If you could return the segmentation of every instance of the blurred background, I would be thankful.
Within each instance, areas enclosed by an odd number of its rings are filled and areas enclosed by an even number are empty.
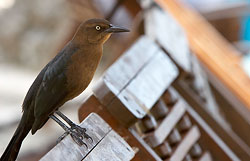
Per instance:
[[[141,24],[143,16],[139,5],[136,1],[130,0],[45,0],[1,0],[0,3],[0,101],[0,155],[3,152],[12,136],[21,116],[21,108],[22,102],[30,86],[39,72],[60,50],[72,37],[76,29],[81,22],[90,18],[105,18],[109,20],[114,24],[128,28],[132,31],[128,34],[123,34],[113,35],[111,39],[104,45],[104,54],[100,65],[94,79],[88,89],[81,95],[63,106],[61,111],[71,118],[74,122],[78,122],[78,109],[86,97],[91,91],[91,87],[107,67],[119,57],[136,39],[143,31]],[[230,42],[241,52],[242,66],[246,72],[250,77],[250,13],[249,15],[250,0],[182,0],[185,4],[193,6],[199,12]],[[57,138],[63,133],[62,129],[52,121],[48,121],[44,128],[38,131],[35,136],[28,135],[24,142],[19,155],[19,161],[37,160],[54,146]]]

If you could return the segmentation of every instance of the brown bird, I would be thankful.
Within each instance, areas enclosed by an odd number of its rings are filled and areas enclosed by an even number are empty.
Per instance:
[[[108,40],[112,33],[122,32],[126,32],[130,31],[121,27],[116,27],[109,22],[103,19],[90,19],[80,25],[71,41],[69,41],[65,47],[43,68],[31,86],[25,98],[22,106],[23,108],[23,114],[20,122],[10,142],[1,157],[0,161],[14,161],[16,158],[20,149],[22,142],[29,132],[29,130],[33,134],[45,124],[49,118],[53,119],[69,133],[76,142],[80,145],[86,144],[82,141],[82,137],[88,138],[92,138],[86,134],[86,129],[80,127],[72,122],[65,116],[61,112],[57,111],[59,107],[69,100],[70,100],[77,96],[84,91],[92,79],[102,56],[103,44]],[[54,114],[55,112],[71,126],[70,128],[62,123]]]

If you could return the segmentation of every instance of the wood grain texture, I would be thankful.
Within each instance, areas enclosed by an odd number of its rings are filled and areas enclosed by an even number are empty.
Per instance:
[[[240,66],[240,61],[239,52],[234,48],[203,18],[199,14],[177,1],[169,0],[155,0],[159,5],[173,15],[174,18],[178,21],[185,31],[188,37],[189,42],[191,50],[195,53],[201,62],[230,90],[240,101],[242,101],[247,108],[250,109],[250,80],[243,70]]]
[[[168,12],[164,12],[164,11],[157,7],[153,7],[145,11],[145,27],[146,35],[147,35],[157,41],[168,53],[173,59],[183,70],[187,72],[191,72],[190,53],[187,39],[185,34],[183,30],[180,25],[176,22]]]
[[[159,48],[152,40],[145,36],[141,36],[132,47],[125,52],[115,63],[110,66],[104,74],[102,79],[99,80],[93,90],[95,95],[101,102],[105,106],[109,104],[115,96],[119,94],[123,89],[140,70],[144,67],[146,63],[150,61],[151,57],[159,50]],[[99,88],[103,88],[100,91]]]
[[[152,107],[160,97],[163,93],[170,85],[178,75],[178,71],[176,67],[166,55],[163,51],[160,50],[155,53],[153,58],[151,60],[136,76],[118,96],[118,98],[137,118],[141,118],[145,116],[145,115]]]
[[[100,142],[91,152],[91,153],[84,158],[83,161],[129,161],[133,158],[135,154],[133,150],[117,133],[113,131],[110,131],[104,139],[100,141]]]
[[[60,161],[64,160],[67,158],[72,161],[76,161],[80,160],[85,157],[98,142],[106,135],[111,131],[111,129],[100,117],[95,114],[91,114],[84,120],[80,126],[86,128],[87,130],[87,134],[91,136],[93,140],[92,144],[90,140],[84,140],[88,147],[88,150],[84,145],[82,146],[78,146],[69,135],[68,135],[50,151],[40,160],[43,161],[50,161],[48,160]]]
[[[125,125],[129,126],[137,120],[135,119],[140,119],[144,117],[147,113],[157,101],[163,93],[177,77],[179,73],[178,69],[166,54],[151,40],[145,36],[143,36],[116,62],[110,67],[101,79],[98,85],[94,88],[94,92],[95,96],[99,99],[102,104],[105,105],[112,114]]]
[[[111,128],[101,117],[94,113],[92,113],[79,125],[87,129],[87,134],[92,137],[93,143],[89,140],[84,140],[88,147],[84,146],[80,146],[75,143],[72,138],[68,135],[59,143],[43,157],[40,161],[63,161],[68,160],[73,161],[86,160],[91,160],[91,158],[95,158],[95,161],[100,161],[105,160],[105,158],[109,160],[114,159],[119,160],[125,160],[127,161],[132,159],[135,153],[132,149],[118,134],[114,132]],[[99,153],[94,152],[97,147]],[[103,157],[103,155],[106,156],[107,157]],[[102,147],[107,147],[105,148]]]

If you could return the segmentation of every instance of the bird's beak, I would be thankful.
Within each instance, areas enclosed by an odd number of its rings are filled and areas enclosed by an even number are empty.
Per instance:
[[[125,28],[112,25],[109,26],[111,27],[107,29],[104,31],[108,33],[112,33],[125,32],[129,32],[129,30]]]

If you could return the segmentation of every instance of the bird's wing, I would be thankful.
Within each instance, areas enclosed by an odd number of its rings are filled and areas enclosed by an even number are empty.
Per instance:
[[[67,94],[66,86],[67,80],[65,73],[65,70],[66,64],[62,64],[65,62],[61,62],[59,58],[57,61],[50,65],[47,69],[45,73],[42,81],[35,98],[35,103],[34,114],[35,118],[37,118],[43,115],[49,114],[49,113],[53,112],[58,105],[62,103],[59,102],[62,101]]]
[[[33,107],[30,106],[32,106],[32,102],[34,99],[41,83],[43,79],[44,74],[47,69],[48,65],[46,65],[39,74],[36,78],[31,86],[28,91],[26,95],[22,105],[23,109],[23,111],[25,111]]]
[[[36,95],[35,102],[34,114],[35,118],[38,118],[45,115],[45,117],[52,113],[57,108],[63,104],[68,100],[65,100],[65,99],[68,93],[67,88],[67,80],[66,71],[68,63],[70,63],[70,57],[75,51],[76,50],[72,50],[68,51],[62,51],[65,52],[70,52],[70,54],[68,53],[61,53],[59,57],[52,61],[46,70],[44,74],[43,79]]]
[[[54,64],[54,61],[53,60],[51,61],[43,68],[34,81],[28,91],[25,97],[24,101],[22,105],[23,109],[23,111],[27,110],[33,107],[29,107],[32,106],[32,102],[35,101],[36,96],[39,90],[41,85],[44,80],[44,76],[48,68],[49,67],[50,67],[53,62]],[[61,53],[59,53],[54,59],[57,60]],[[34,103],[33,104],[34,106]]]

